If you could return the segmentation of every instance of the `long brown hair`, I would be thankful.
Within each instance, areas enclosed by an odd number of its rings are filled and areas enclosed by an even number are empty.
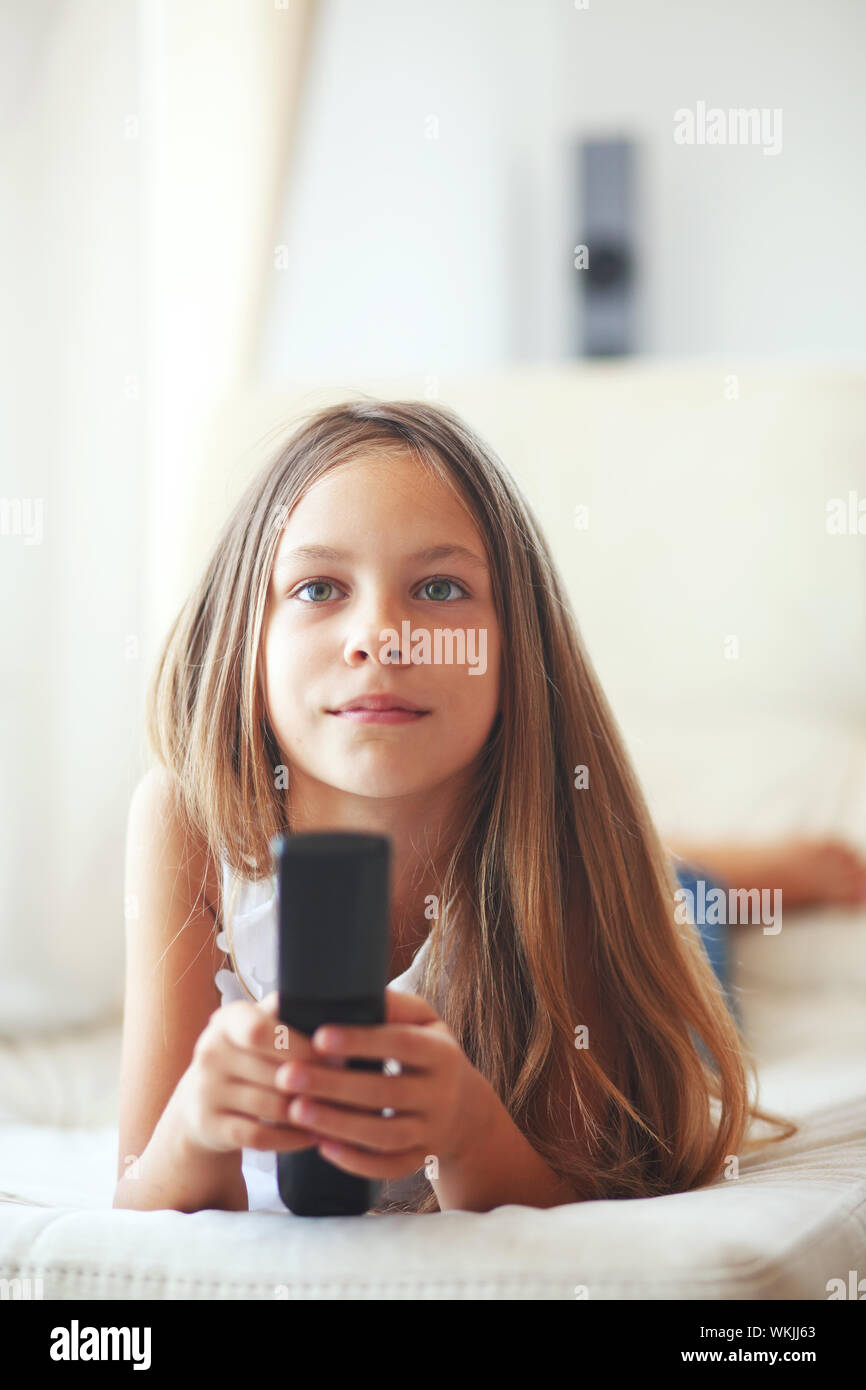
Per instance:
[[[260,645],[274,555],[285,519],[305,492],[331,468],[364,455],[402,451],[459,492],[471,511],[486,546],[502,640],[502,704],[478,764],[477,791],[468,801],[445,872],[419,991],[431,1000],[439,997],[448,939],[450,956],[441,1016],[541,1157],[583,1197],[628,1198],[690,1190],[720,1179],[725,1161],[763,1141],[746,1135],[757,1118],[793,1135],[796,1125],[758,1109],[756,1064],[726,1004],[695,927],[675,922],[675,879],[536,518],[500,459],[453,411],[431,402],[360,398],[311,413],[251,482],[225,524],[203,574],[168,633],[148,694],[147,725],[153,752],[175,774],[190,825],[240,878],[270,874],[270,838],[289,830],[289,793],[275,771],[284,764],[260,691]],[[387,1209],[423,1211],[438,1209],[432,1189],[420,1199]]]

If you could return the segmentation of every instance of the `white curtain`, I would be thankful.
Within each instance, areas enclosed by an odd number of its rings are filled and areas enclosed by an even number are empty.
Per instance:
[[[214,400],[250,376],[273,249],[275,213],[289,166],[302,69],[309,51],[314,0],[264,5],[241,0],[81,0],[30,5],[21,0],[0,12],[0,94],[2,129],[0,359],[5,399],[0,418],[0,551],[3,797],[0,806],[0,1033],[10,1037],[110,1015],[121,1006],[124,950],[123,854],[128,800],[145,762],[141,699],[159,639],[183,595],[191,564],[181,545],[185,501],[203,465],[199,451]]]

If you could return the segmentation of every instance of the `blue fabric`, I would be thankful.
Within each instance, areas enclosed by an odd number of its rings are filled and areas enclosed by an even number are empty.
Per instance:
[[[732,1014],[739,1020],[739,1011],[733,991],[731,975],[730,928],[727,923],[709,924],[705,921],[697,921],[697,925],[710,963],[719,981]],[[706,872],[694,868],[683,861],[675,861],[675,871],[681,887],[690,893],[694,902],[699,901],[700,893],[698,885],[701,880],[704,885],[704,900],[714,888],[726,892],[723,885],[709,878]],[[696,914],[690,914],[691,920]]]

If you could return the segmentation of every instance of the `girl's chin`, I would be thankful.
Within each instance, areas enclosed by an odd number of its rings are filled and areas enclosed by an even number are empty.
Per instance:
[[[360,797],[394,798],[426,793],[443,782],[443,772],[441,766],[419,767],[415,764],[410,771],[403,761],[387,766],[374,766],[368,762],[364,767],[351,768],[344,766],[331,769],[320,779],[343,793]]]

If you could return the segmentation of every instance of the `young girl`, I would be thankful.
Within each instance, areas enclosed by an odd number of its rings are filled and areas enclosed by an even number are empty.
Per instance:
[[[637,1197],[692,1189],[718,1180],[729,1158],[760,1142],[747,1134],[753,1118],[797,1129],[757,1109],[748,1092],[755,1069],[695,929],[675,921],[675,880],[535,518],[500,461],[455,414],[437,404],[361,400],[315,413],[249,486],[221,533],[202,577],[170,630],[149,695],[149,735],[160,764],[139,783],[131,808],[127,860],[129,932],[117,1206],[284,1210],[276,1190],[276,1153],[314,1146],[336,1166],[383,1182],[379,1211],[487,1210],[507,1202],[545,1207],[583,1199]],[[339,1030],[334,1046],[291,1032],[289,1054],[275,1048],[277,951],[271,836],[335,828],[388,834],[392,842],[392,954],[383,1027]],[[393,1059],[381,1074],[342,1067],[341,1057]]]

